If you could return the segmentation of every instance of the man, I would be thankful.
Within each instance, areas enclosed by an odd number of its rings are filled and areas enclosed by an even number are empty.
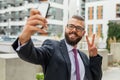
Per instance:
[[[101,80],[102,74],[101,66],[102,62],[102,58],[101,56],[97,54],[97,49],[94,44],[94,41],[95,35],[93,35],[92,43],[90,43],[87,36],[86,35],[87,44],[88,42],[89,58],[91,59],[88,59],[86,55],[82,52],[76,49],[77,45],[77,44],[81,39],[83,35],[84,37],[85,32],[84,27],[84,20],[82,17],[74,15],[68,22],[65,28],[65,39],[61,40],[62,41],[49,40],[45,40],[41,47],[36,48],[35,46],[34,48],[33,42],[32,42],[30,37],[36,32],[38,32],[45,33],[44,28],[47,28],[47,22],[45,18],[41,16],[39,11],[35,9],[32,9],[30,13],[30,17],[29,17],[25,26],[22,32],[18,38],[13,44],[13,48],[18,54],[20,58],[24,60],[35,64],[39,64],[42,65],[44,74],[44,79],[47,80]],[[39,24],[43,26],[43,28],[41,29],[35,26]]]

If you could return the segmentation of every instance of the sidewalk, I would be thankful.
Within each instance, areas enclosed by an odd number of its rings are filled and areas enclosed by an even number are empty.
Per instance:
[[[120,80],[120,67],[110,67],[105,71],[103,72],[103,76],[102,80]]]

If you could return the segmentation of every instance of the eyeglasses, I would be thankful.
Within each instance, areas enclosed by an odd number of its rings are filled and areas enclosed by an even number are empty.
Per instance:
[[[67,28],[71,30],[73,30],[75,27],[76,31],[80,32],[84,30],[85,29],[80,26],[76,26],[72,24],[67,24]]]

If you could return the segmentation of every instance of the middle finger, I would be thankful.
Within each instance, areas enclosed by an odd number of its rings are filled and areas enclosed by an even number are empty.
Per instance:
[[[38,14],[35,15],[28,18],[28,22],[30,20],[39,20],[44,22],[47,23],[47,22],[46,18],[45,18]]]
[[[42,22],[44,21],[36,20],[31,20],[26,23],[29,25],[35,26],[38,25],[46,26],[46,23]]]

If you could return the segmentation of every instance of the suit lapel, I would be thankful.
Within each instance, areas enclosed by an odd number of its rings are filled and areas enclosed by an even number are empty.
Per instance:
[[[88,65],[87,64],[86,59],[82,53],[78,50],[80,56],[83,62],[84,66]]]
[[[61,52],[64,58],[67,65],[68,73],[68,77],[69,79],[67,80],[70,80],[71,68],[71,64],[70,59],[68,53],[67,47],[64,40],[61,40],[60,46]]]

